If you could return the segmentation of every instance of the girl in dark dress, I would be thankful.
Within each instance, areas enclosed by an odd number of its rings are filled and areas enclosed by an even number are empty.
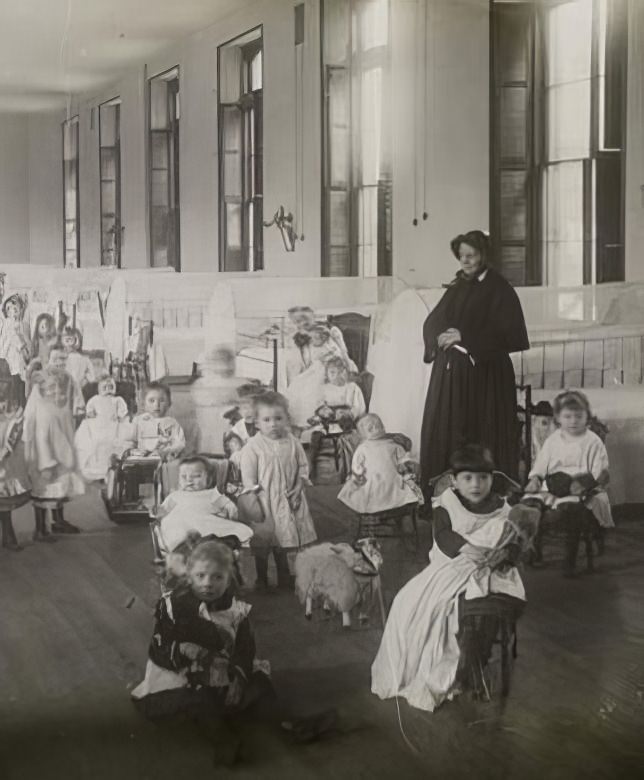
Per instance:
[[[423,420],[421,438],[421,484],[426,491],[428,481],[448,469],[450,454],[465,442],[475,442],[491,449],[499,468],[510,476],[517,476],[519,437],[514,369],[508,353],[529,349],[529,344],[521,304],[512,286],[497,272],[488,266],[489,238],[480,231],[471,231],[453,238],[450,248],[462,267],[424,323],[425,363],[433,363]]]

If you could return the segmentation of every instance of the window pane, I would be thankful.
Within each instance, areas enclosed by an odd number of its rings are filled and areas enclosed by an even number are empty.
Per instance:
[[[497,31],[495,58],[497,62],[498,77],[501,83],[515,81],[526,81],[528,77],[528,35],[530,27],[530,21],[529,8],[509,5],[508,6],[498,5],[495,9]]]
[[[587,80],[550,88],[547,92],[547,110],[549,119],[548,134],[548,161],[585,158],[590,155],[590,115],[591,81]]]
[[[324,0],[323,8],[324,18],[323,43],[324,53],[324,62],[328,65],[345,63],[349,59],[350,17],[351,4],[345,0]]]
[[[583,177],[583,162],[568,162],[551,166],[546,169],[546,183],[545,187],[547,215],[545,222],[545,237],[548,273],[548,283],[553,286],[573,286],[583,284],[584,216]]]
[[[546,86],[588,79],[591,75],[592,24],[593,0],[570,0],[547,8],[545,29],[547,54]]]
[[[169,127],[168,106],[168,96],[167,94],[168,86],[167,82],[159,78],[150,80],[150,130],[164,130]]]
[[[527,219],[526,210],[526,193],[527,173],[523,171],[501,171],[501,240],[525,240]]]
[[[380,177],[382,114],[382,69],[375,68],[365,72],[362,79],[361,102],[361,120],[362,184],[377,184]]]
[[[349,242],[348,203],[348,198],[346,192],[338,192],[332,191],[329,196],[329,210],[330,230],[329,239],[331,245],[335,245],[348,246]]]
[[[526,284],[526,251],[525,247],[505,246],[501,248],[501,265],[504,277],[515,286],[522,286]]]
[[[263,85],[262,80],[263,79],[262,72],[262,50],[260,49],[251,61],[251,89],[254,91],[261,90]]]
[[[527,120],[526,116],[527,106],[527,90],[523,87],[506,87],[501,90],[500,97],[501,102],[500,109],[501,113],[500,140],[500,151],[503,161],[515,160],[524,161],[526,156],[526,150]]]
[[[328,276],[349,276],[351,272],[349,251],[348,248],[339,248],[331,247],[328,251],[328,256],[326,265],[328,269]]]
[[[361,49],[365,51],[378,46],[385,46],[388,41],[388,4],[386,0],[363,0],[359,7],[360,19]]]

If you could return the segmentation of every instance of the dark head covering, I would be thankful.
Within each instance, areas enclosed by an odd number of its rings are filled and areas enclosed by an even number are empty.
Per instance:
[[[492,454],[489,449],[477,444],[466,444],[453,453],[450,459],[450,464],[452,472],[456,475],[460,472],[466,471],[478,473],[494,473],[495,466]]]
[[[459,249],[461,244],[464,243],[473,248],[480,253],[484,264],[486,264],[490,255],[490,240],[487,234],[480,230],[473,230],[460,234],[451,240],[450,245],[451,251],[458,260],[459,256]]]
[[[532,409],[532,415],[536,416],[553,417],[553,408],[549,401],[544,400],[540,400]]]

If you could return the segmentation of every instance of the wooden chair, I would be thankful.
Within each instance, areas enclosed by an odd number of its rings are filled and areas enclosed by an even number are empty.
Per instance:
[[[367,537],[378,538],[400,538],[405,539],[405,530],[403,524],[404,518],[410,518],[412,525],[413,549],[417,550],[419,545],[418,522],[418,502],[413,502],[406,505],[375,513],[358,513],[358,530],[356,540]]]

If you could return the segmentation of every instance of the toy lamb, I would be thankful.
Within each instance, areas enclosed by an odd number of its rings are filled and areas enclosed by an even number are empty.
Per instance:
[[[361,539],[356,544],[356,550],[346,543],[323,543],[306,548],[297,554],[294,565],[296,591],[301,603],[305,604],[305,617],[310,620],[314,603],[321,602],[324,610],[330,612],[333,608],[341,613],[343,628],[349,628],[351,624],[351,610],[357,605],[363,603],[363,595],[367,584],[371,585],[372,595],[378,592],[379,584],[378,572],[382,564],[382,557],[376,543],[371,539]],[[359,618],[362,623],[367,620],[366,614],[362,610]]]

